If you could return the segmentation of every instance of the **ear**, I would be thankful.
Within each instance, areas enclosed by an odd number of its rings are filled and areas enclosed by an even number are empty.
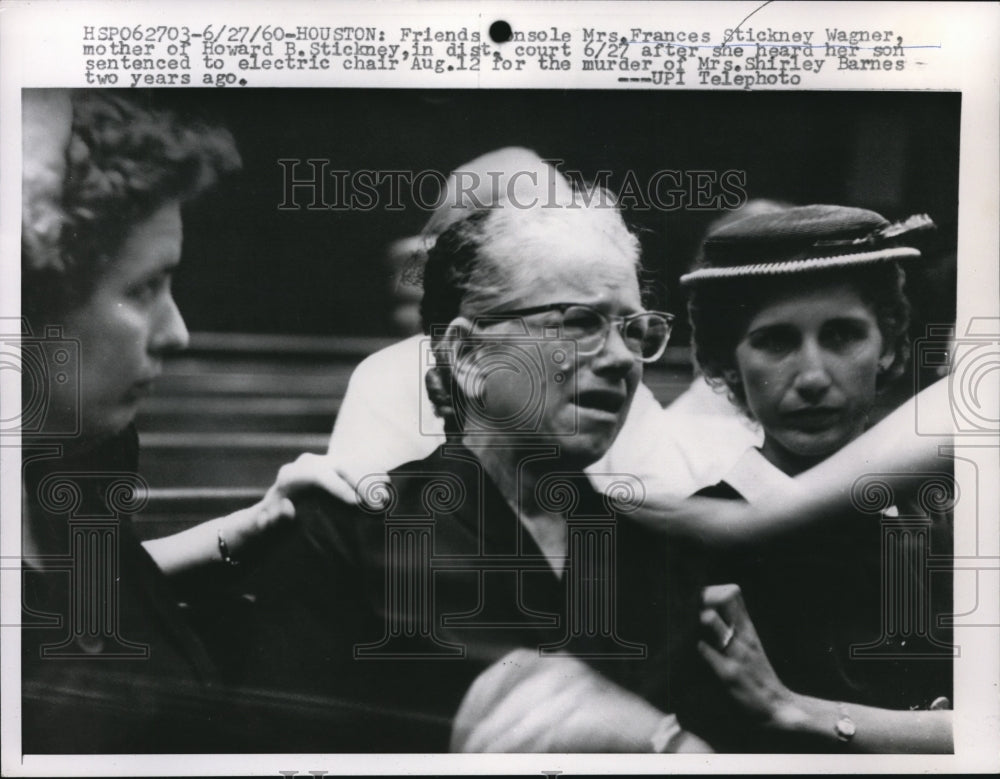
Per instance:
[[[885,351],[878,360],[878,370],[879,374],[886,374],[895,362],[896,357],[894,351]]]
[[[468,318],[459,316],[452,320],[437,341],[434,348],[434,354],[437,365],[445,367],[453,371],[457,370],[463,360],[463,346],[473,331],[474,325]]]
[[[728,368],[723,370],[723,378],[728,385],[741,384],[742,380],[739,371],[735,368]]]
[[[449,324],[444,333],[438,340],[434,347],[435,365],[427,370],[425,377],[425,385],[430,399],[438,415],[446,419],[456,417],[455,400],[454,396],[456,380],[461,380],[460,375],[464,371],[463,364],[469,361],[461,359],[462,344],[473,329],[472,323],[464,317],[458,317]]]
[[[437,416],[444,418],[454,417],[455,411],[452,395],[452,384],[449,369],[441,366],[430,367],[425,375],[425,384],[427,393]]]

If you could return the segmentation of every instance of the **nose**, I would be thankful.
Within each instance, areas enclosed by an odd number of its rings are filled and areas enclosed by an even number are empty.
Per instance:
[[[831,378],[826,364],[824,351],[816,341],[809,339],[804,342],[801,349],[798,370],[795,379],[794,387],[802,399],[812,403],[819,401],[824,396],[831,386]]]
[[[171,294],[166,300],[155,324],[151,340],[152,352],[165,352],[185,349],[189,343],[189,333],[181,313]]]
[[[614,374],[624,374],[631,370],[637,360],[636,355],[630,350],[625,342],[617,324],[611,324],[602,349],[594,356],[592,365],[595,372],[604,372]]]

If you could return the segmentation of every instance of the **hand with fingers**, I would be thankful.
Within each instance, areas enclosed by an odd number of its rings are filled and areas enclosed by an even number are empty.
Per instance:
[[[324,489],[338,499],[352,505],[357,503],[354,486],[330,457],[305,452],[293,462],[283,465],[279,470],[274,482],[259,502],[220,519],[220,533],[234,559],[239,557],[246,546],[278,525],[295,517],[295,507],[291,498],[297,493],[310,488],[317,487]]]
[[[226,518],[227,531],[235,538],[235,548],[259,536],[280,523],[295,518],[294,496],[308,489],[322,489],[342,502],[376,511],[381,507],[388,492],[388,474],[372,474],[361,480],[352,477],[338,460],[326,455],[303,453],[296,460],[281,467],[274,482],[260,502],[246,509],[235,513]]]
[[[538,651],[521,648],[512,651],[482,673],[469,689],[455,718],[452,731],[451,752],[712,752],[711,747],[697,736],[682,729],[675,716],[661,712],[644,699],[612,682],[582,660],[568,655],[540,656]]]
[[[389,495],[389,480],[386,474],[372,474],[357,482],[330,456],[306,453],[280,468],[274,483],[259,502],[248,507],[169,536],[144,542],[144,547],[164,573],[171,576],[208,564],[217,564],[220,560],[232,566],[255,555],[261,549],[257,542],[269,537],[274,529],[295,518],[295,506],[291,498],[305,490],[319,488],[345,503],[378,512]]]
[[[704,589],[701,620],[707,639],[698,642],[698,651],[723,690],[726,715],[721,720],[732,720],[733,707],[747,719],[728,730],[718,742],[727,751],[772,751],[926,753],[948,753],[953,750],[952,721],[946,697],[935,700],[929,710],[887,709],[818,698],[790,691],[777,676],[768,660],[737,585],[718,585]]]
[[[744,713],[765,727],[784,727],[789,725],[788,719],[797,717],[793,693],[781,682],[768,659],[746,607],[739,586],[734,584],[708,586],[703,592],[701,622],[707,637],[698,642],[698,651],[731,698]]]
[[[378,499],[384,496],[382,491],[372,487],[375,478],[386,484],[389,480],[387,474],[372,474],[362,480],[351,475],[338,458],[310,453],[304,453],[293,462],[280,467],[276,480],[265,497],[265,501],[278,502],[306,488],[320,488],[328,492],[334,497],[351,505],[364,504],[373,509],[379,508]],[[359,492],[359,487],[363,481],[367,486],[363,492]]]
[[[252,507],[256,524],[251,530],[262,531],[281,520],[294,518],[295,512],[291,497],[307,489],[316,488],[324,490],[342,502],[352,505],[361,505],[372,510],[378,510],[386,494],[389,479],[387,474],[373,474],[359,480],[350,475],[338,460],[326,455],[303,453],[296,460],[281,467],[273,484],[259,503]]]

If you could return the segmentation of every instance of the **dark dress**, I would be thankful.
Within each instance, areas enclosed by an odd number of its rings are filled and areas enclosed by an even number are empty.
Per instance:
[[[943,502],[927,508],[899,504],[880,513],[874,505],[828,524],[764,546],[751,547],[716,562],[712,574],[713,581],[739,583],[747,608],[778,677],[793,691],[821,698],[895,709],[927,709],[937,698],[952,698],[952,632],[943,620],[952,613],[952,522]],[[705,497],[744,500],[745,496],[725,480],[696,494]],[[756,469],[754,489],[768,472]],[[752,453],[768,468],[777,473],[757,452]],[[945,473],[941,484],[951,482]]]
[[[692,559],[669,547],[663,539],[613,510],[582,474],[562,474],[537,488],[549,490],[547,506],[564,508],[569,530],[569,557],[563,578],[556,577],[542,552],[470,451],[456,445],[444,445],[425,460],[404,465],[391,474],[395,500],[386,513],[368,515],[317,492],[296,502],[297,528],[259,574],[257,593],[262,630],[252,646],[251,678],[269,678],[275,689],[336,698],[355,712],[350,728],[329,735],[325,743],[309,745],[286,729],[273,737],[288,749],[318,748],[339,751],[439,751],[447,749],[452,719],[469,685],[481,671],[515,647],[573,653],[667,712],[685,706],[683,687],[673,683],[683,672],[682,647],[691,648],[697,624],[699,588]],[[394,726],[378,723],[387,716]]]
[[[204,646],[188,622],[166,578],[145,551],[132,530],[129,511],[135,504],[137,437],[133,427],[95,449],[59,456],[60,450],[45,445],[25,446],[24,457],[25,519],[41,555],[26,560],[22,568],[22,736],[24,753],[92,753],[210,751],[219,748],[218,731],[213,731],[210,701],[217,696],[218,674]]]

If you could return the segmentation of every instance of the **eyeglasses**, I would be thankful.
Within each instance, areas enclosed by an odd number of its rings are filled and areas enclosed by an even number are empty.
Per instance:
[[[613,322],[627,347],[643,363],[652,363],[664,353],[675,317],[669,313],[653,311],[645,311],[622,317],[609,317],[601,311],[588,305],[572,303],[555,303],[526,308],[494,311],[483,315],[490,317],[513,317],[558,311],[562,314],[561,329],[562,337],[575,341],[578,355],[583,356],[598,354],[604,347]]]

